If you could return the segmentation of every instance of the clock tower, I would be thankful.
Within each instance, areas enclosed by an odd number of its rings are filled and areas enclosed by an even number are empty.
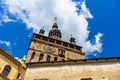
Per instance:
[[[40,29],[40,30],[39,34],[34,33],[33,36],[33,38],[31,40],[27,55],[26,62],[26,63],[39,62],[49,62],[60,61],[64,61],[75,60],[84,59],[84,55],[85,55],[82,51],[82,47],[75,44],[75,38],[71,37],[70,40],[70,42],[66,42],[61,39],[62,37],[61,31],[58,28],[58,26],[56,21],[55,19],[55,24],[54,22],[52,28],[49,32],[48,36],[44,36],[44,32],[45,32],[44,28]]]

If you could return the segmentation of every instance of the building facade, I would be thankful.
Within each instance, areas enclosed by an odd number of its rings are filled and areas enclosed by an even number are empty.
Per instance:
[[[25,76],[25,80],[120,80],[120,58],[110,58],[86,59],[84,58],[85,54],[86,53],[82,52],[82,47],[77,45],[75,42],[75,38],[72,36],[71,35],[70,42],[66,42],[61,39],[62,38],[62,34],[58,27],[57,23],[55,22],[52,27],[52,28],[49,32],[48,36],[44,36],[44,34],[45,30],[43,29],[40,30],[39,34],[34,33],[32,40],[31,38],[30,46],[28,50],[26,61],[27,68]]]
[[[21,62],[12,57],[11,55],[6,52],[2,49],[0,47],[0,80],[17,80],[18,79],[22,80],[24,78],[25,70],[26,72],[26,67],[23,60],[22,62],[21,60]]]
[[[39,33],[39,34],[34,33],[33,37],[31,41],[27,56],[26,61],[26,63],[31,62],[47,62],[54,61],[52,62],[57,61],[71,60],[82,59],[83,59],[85,54],[83,53],[81,49],[82,49],[82,47],[75,44],[75,40],[72,36],[70,39],[70,43],[66,42],[61,40],[61,32],[58,28],[57,23],[54,23],[52,27],[52,28],[49,33],[49,37],[44,36],[44,29],[41,29]]]
[[[85,59],[81,60],[67,61],[54,62],[44,63],[38,63],[40,62],[34,63],[29,63],[28,66],[25,76],[25,80],[120,80],[120,58],[104,58],[106,59],[102,58],[104,59]]]

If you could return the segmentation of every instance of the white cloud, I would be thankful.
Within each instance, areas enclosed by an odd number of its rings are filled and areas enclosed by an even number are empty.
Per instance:
[[[91,42],[90,40],[85,42],[84,44],[85,48],[84,46],[83,49],[86,53],[96,52],[100,52],[98,53],[102,52],[102,46],[103,44],[101,42],[101,37],[104,35],[100,33],[99,32],[96,36],[95,34],[95,42]]]
[[[22,58],[17,57],[13,57],[18,60],[18,61],[25,60],[26,56],[25,54]]]
[[[86,18],[93,18],[93,17],[89,10],[86,6],[85,2],[86,1],[82,2],[81,7],[81,12],[80,12],[82,16],[84,16]]]
[[[0,15],[0,16],[2,19],[0,20],[0,24],[1,26],[4,21],[4,23],[9,22],[17,22],[15,20],[11,19],[5,14],[4,15]]]
[[[4,41],[0,40],[0,44],[3,44],[7,46],[8,48],[10,46],[10,42],[8,41]]]
[[[54,16],[55,18],[57,15],[58,20],[58,24],[61,31],[62,30],[63,39],[67,41],[68,41],[68,37],[71,37],[70,36],[71,33],[75,35],[74,36],[76,39],[78,44],[82,46],[83,46],[83,51],[91,53],[96,51],[97,52],[101,52],[102,50],[102,43],[99,41],[101,41],[102,33],[97,33],[99,34],[95,35],[95,40],[94,38],[95,43],[91,42],[88,38],[90,31],[88,29],[88,23],[87,19],[92,19],[93,17],[86,5],[85,1],[81,0],[80,2],[76,3],[71,0],[28,0],[5,0],[4,2],[8,7],[9,12],[17,17],[17,19],[22,19],[24,23],[26,23],[28,28],[33,28],[35,32],[38,32],[40,28],[44,26],[46,31],[46,35],[45,33],[46,36],[49,30],[50,30],[54,20]],[[82,8],[81,9],[79,15],[76,11],[79,9],[75,6],[78,5]],[[65,36],[69,36],[67,37]]]
[[[15,22],[15,20],[11,19],[6,15],[3,15],[3,20],[1,21],[6,22]]]
[[[13,57],[19,61],[20,61],[23,60],[18,57]]]
[[[22,59],[25,60],[26,56],[25,54]]]

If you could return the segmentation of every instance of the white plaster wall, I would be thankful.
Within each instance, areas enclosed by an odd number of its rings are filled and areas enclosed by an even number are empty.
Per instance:
[[[52,66],[46,66],[32,67],[28,67],[25,75],[25,80],[32,80],[37,78],[41,79],[42,78],[48,78],[50,80],[80,80],[82,78],[93,78],[93,80],[120,80],[120,61],[119,63],[117,62],[113,62],[109,63],[102,63],[92,64],[72,65]]]

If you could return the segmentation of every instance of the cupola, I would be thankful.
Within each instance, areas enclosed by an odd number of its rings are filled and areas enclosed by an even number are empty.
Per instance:
[[[51,38],[52,38],[56,39],[61,40],[62,36],[61,32],[58,28],[57,21],[56,23],[57,18],[55,18],[55,22],[53,24],[52,28],[49,32],[48,36]]]

